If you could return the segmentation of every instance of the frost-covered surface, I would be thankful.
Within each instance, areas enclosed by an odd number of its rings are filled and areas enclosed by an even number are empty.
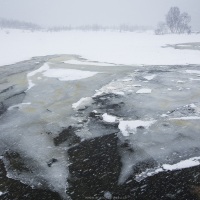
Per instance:
[[[17,30],[10,30],[8,35],[5,30],[0,30],[0,66],[10,64],[29,59],[35,56],[42,56],[58,54],[72,54],[81,55],[82,57],[92,61],[97,61],[111,63],[133,65],[162,65],[185,64],[200,64],[200,55],[199,51],[186,50],[186,49],[179,50],[171,48],[162,48],[169,44],[196,42],[200,42],[200,34],[182,35],[156,35],[152,32],[135,33],[125,32],[84,32],[78,31],[56,32],[32,32]]]

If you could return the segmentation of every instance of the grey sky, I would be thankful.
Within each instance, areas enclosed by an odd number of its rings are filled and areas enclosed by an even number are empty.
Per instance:
[[[181,11],[185,11],[189,13],[192,17],[192,23],[193,29],[197,29],[200,30],[200,0],[0,0],[0,18],[6,18],[19,20],[28,21],[42,25],[48,26],[61,25],[83,25],[90,24],[113,25],[125,24],[134,25],[154,26],[160,21],[164,19],[165,15],[171,6],[176,6],[180,7]]]

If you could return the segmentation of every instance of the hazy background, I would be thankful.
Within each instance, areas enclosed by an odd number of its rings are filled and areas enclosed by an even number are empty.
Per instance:
[[[164,20],[165,15],[171,6],[178,6],[182,12],[185,11],[189,13],[192,17],[192,23],[191,23],[193,30],[200,30],[200,0],[0,0],[0,18],[4,18],[17,20],[21,20],[39,24],[43,26],[66,26],[70,25],[75,26],[96,24],[103,25],[116,25],[125,24],[132,25],[151,26],[155,27],[159,21]]]

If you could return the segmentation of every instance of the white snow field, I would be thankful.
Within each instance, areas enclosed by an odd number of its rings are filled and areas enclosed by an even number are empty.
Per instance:
[[[152,32],[135,33],[127,32],[90,32],[74,31],[52,32],[34,32],[18,30],[0,30],[0,66],[6,65],[29,59],[35,56],[41,56],[57,54],[75,54],[92,61],[96,61],[108,63],[131,65],[153,65],[196,64],[200,64],[200,51],[183,50],[179,50],[171,48],[162,48],[169,44],[174,45],[172,44],[195,42],[200,42],[200,34],[182,35],[162,35],[160,36],[156,35]]]

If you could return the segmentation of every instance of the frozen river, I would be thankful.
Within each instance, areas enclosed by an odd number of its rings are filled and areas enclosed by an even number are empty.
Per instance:
[[[0,68],[0,170],[0,199],[71,199],[76,200],[91,199],[197,199],[199,194],[200,174],[200,137],[199,133],[200,127],[200,92],[199,88],[200,78],[200,69],[198,65],[174,66],[129,66],[87,61],[77,55],[62,55],[58,56],[37,57],[30,60]]]

